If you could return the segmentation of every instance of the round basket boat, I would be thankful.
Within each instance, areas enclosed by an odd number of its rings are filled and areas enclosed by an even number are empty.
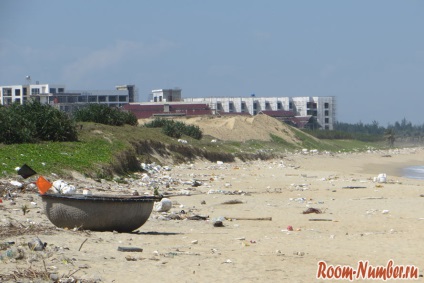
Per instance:
[[[98,231],[107,231],[130,232],[142,226],[148,220],[153,208],[154,202],[162,200],[162,196],[110,196],[106,195],[58,194],[45,194],[41,196],[44,208],[48,219],[57,227],[72,229],[76,227],[87,230]]]

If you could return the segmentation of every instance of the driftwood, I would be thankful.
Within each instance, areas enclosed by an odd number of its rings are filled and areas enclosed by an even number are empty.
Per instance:
[[[366,197],[362,198],[352,199],[353,200],[372,200],[383,199],[387,199],[384,197]]]
[[[346,189],[361,189],[366,188],[368,187],[362,186],[346,186],[341,188]]]
[[[225,217],[225,219],[230,220],[228,219],[241,220],[255,220],[262,221],[260,220],[272,221],[272,217],[261,217],[257,218],[241,217]]]
[[[143,249],[142,248],[134,247],[123,247],[119,246],[118,249],[118,251],[125,252],[143,252]]]
[[[89,239],[87,237],[82,243],[80,246],[78,251],[80,251],[85,242]]]
[[[313,213],[320,214],[323,212],[319,209],[315,208],[308,208],[307,210],[303,211],[303,214],[308,214]]]
[[[224,205],[231,204],[241,204],[244,202],[240,200],[230,200],[228,201],[227,201],[220,203]]]
[[[334,221],[331,219],[309,219],[309,221]]]

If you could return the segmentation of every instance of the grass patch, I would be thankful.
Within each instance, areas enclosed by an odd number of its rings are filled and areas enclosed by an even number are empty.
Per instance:
[[[206,136],[199,140],[183,135],[182,138],[188,141],[187,145],[179,143],[176,138],[172,138],[163,134],[160,128],[151,128],[126,125],[118,127],[88,122],[83,122],[78,125],[78,142],[44,142],[36,144],[18,144],[6,145],[0,144],[0,171],[3,176],[16,175],[15,168],[26,164],[42,175],[54,173],[60,176],[67,176],[70,171],[77,171],[88,177],[113,178],[113,175],[125,175],[141,170],[139,163],[157,161],[156,157],[160,156],[161,160],[178,163],[190,161],[201,158],[214,162],[218,161],[231,162],[238,158],[245,161],[260,159],[265,160],[270,158],[279,157],[288,152],[292,152],[303,148],[333,151],[352,151],[365,150],[372,146],[378,149],[378,143],[366,143],[353,140],[318,140],[306,134],[299,130],[293,129],[299,141],[298,145],[290,143],[279,137],[271,135],[271,141],[259,141],[253,140],[244,142],[224,141],[210,142],[215,138]]]

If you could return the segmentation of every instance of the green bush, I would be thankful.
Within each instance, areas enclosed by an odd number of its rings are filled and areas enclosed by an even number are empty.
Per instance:
[[[162,132],[166,135],[175,138],[179,138],[182,136],[182,132],[179,130],[177,125],[172,121],[172,123],[166,123],[162,128]]]
[[[197,126],[193,125],[189,125],[185,127],[184,135],[185,134],[193,138],[199,140],[201,139],[203,134],[202,133],[201,129]]]
[[[0,143],[8,144],[23,143],[35,143],[41,141],[77,141],[77,133],[74,121],[65,113],[47,104],[42,104],[37,101],[30,101],[23,105],[16,103],[9,106],[0,107]]]
[[[116,126],[121,126],[125,124],[133,125],[134,126],[139,124],[136,117],[133,113],[121,110],[117,108],[113,108],[106,105],[102,104],[93,103],[86,106],[75,111],[73,115],[75,121],[80,122],[92,122],[109,125]]]
[[[152,128],[161,128],[169,121],[165,119],[155,118],[154,120],[148,123],[144,124],[145,127]]]
[[[180,138],[183,134],[199,140],[201,139],[203,134],[201,130],[198,126],[192,125],[187,125],[184,123],[178,121],[176,122],[172,120],[156,118],[150,122],[145,124],[144,126],[150,128],[162,128],[162,132],[166,135],[176,138]]]

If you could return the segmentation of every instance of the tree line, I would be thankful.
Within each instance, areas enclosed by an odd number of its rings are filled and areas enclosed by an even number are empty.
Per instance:
[[[389,145],[393,145],[395,141],[413,143],[420,143],[424,141],[424,123],[420,125],[414,125],[405,118],[400,121],[398,121],[393,124],[389,124],[385,127],[379,124],[379,122],[374,120],[370,123],[366,123],[360,122],[356,123],[336,122],[334,125],[334,130],[330,131],[310,130],[304,130],[307,132],[318,138],[325,139],[354,139],[369,142],[387,141]]]

